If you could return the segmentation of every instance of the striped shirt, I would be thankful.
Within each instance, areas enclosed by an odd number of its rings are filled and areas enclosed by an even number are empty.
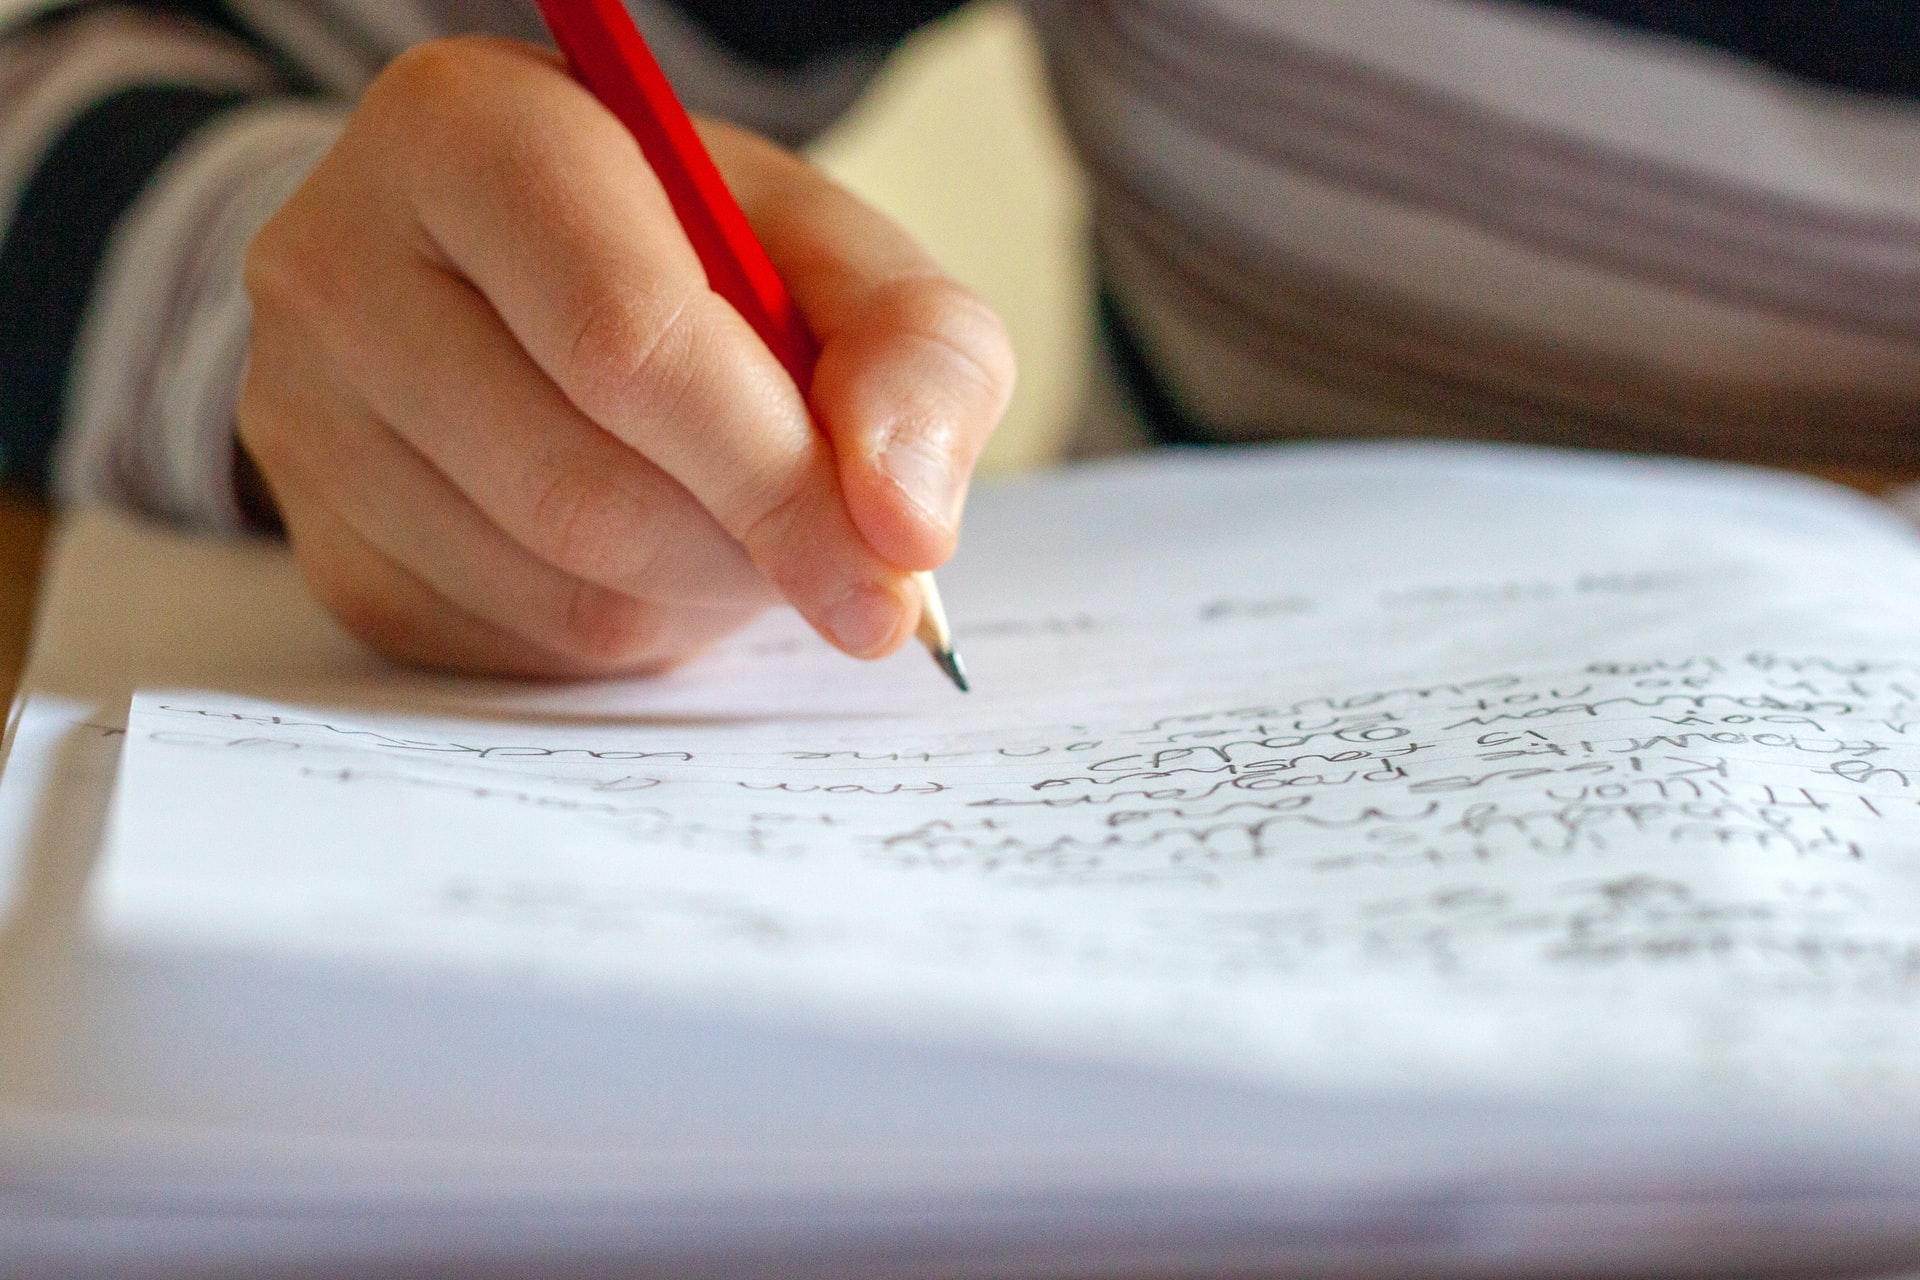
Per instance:
[[[1774,0],[1341,0],[1029,0],[1068,129],[1091,175],[1112,395],[1125,411],[1089,417],[1104,442],[1418,434],[1893,468],[1920,465],[1920,2],[1807,5]],[[200,527],[234,528],[232,411],[248,348],[240,263],[246,243],[332,141],[358,92],[396,52],[435,35],[477,31],[540,39],[532,0],[190,0],[79,4],[0,0],[0,468],[68,501],[113,500]],[[629,0],[688,103],[791,142],[811,136],[849,103],[899,38],[953,6],[948,0]]]

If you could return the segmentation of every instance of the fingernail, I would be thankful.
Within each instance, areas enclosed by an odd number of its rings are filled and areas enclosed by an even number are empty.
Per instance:
[[[881,468],[916,506],[943,529],[951,529],[956,522],[960,488],[960,481],[946,454],[918,435],[902,434],[894,437],[887,445],[880,459]]]
[[[878,653],[893,637],[899,625],[903,605],[896,596],[878,587],[864,585],[855,588],[830,609],[827,616],[828,627],[836,642],[849,653],[862,657]]]

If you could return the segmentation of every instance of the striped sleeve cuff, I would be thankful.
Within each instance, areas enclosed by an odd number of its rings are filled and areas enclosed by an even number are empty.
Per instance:
[[[292,193],[336,138],[348,111],[344,106],[274,100],[215,111],[157,172],[117,226],[101,262],[90,304],[77,337],[64,435],[53,469],[54,490],[63,503],[104,502],[146,510],[188,527],[229,531],[245,526],[234,486],[234,409],[245,370],[251,319],[243,282],[245,251],[258,229]]]
[[[125,217],[183,142],[247,97],[271,91],[277,79],[254,51],[187,19],[103,5],[11,31],[0,45],[0,477],[45,491],[56,468],[61,436],[72,415],[74,360],[96,290],[98,271]]]
[[[0,249],[0,375],[0,418],[12,424],[14,456],[8,459],[7,473],[39,489],[47,488],[55,442],[63,416],[70,358],[77,344],[97,268],[116,225],[155,171],[189,135],[240,99],[240,95],[185,86],[151,85],[124,89],[93,105],[60,136],[19,198],[6,239]]]

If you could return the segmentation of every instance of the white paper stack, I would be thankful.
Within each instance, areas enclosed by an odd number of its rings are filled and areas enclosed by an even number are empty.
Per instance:
[[[962,701],[915,654],[861,667],[776,615],[673,677],[580,689],[469,684],[391,670],[357,649],[308,602],[283,551],[198,542],[95,514],[65,528],[0,791],[0,1269],[25,1274],[1267,1275],[1856,1274],[1920,1262],[1920,543],[1879,507],[1818,485],[1752,471],[1487,449],[1394,446],[1155,458],[985,489],[944,587],[979,693]]]

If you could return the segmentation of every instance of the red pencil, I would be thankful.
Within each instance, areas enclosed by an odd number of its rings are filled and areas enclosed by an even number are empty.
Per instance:
[[[690,119],[621,0],[538,0],[543,19],[579,81],[629,129],[659,180],[716,293],[732,304],[787,370],[804,397],[809,391],[819,348],[792,297],[697,134]],[[968,685],[932,575],[914,574],[923,595],[923,614],[917,634],[946,674],[964,693]]]

